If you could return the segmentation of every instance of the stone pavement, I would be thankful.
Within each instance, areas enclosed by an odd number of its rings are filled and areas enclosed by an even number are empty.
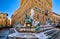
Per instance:
[[[23,39],[23,36],[27,38],[29,37],[27,36],[32,37],[36,37],[40,39],[60,39],[60,29],[56,28],[52,29],[42,32],[38,33],[21,33],[17,34],[15,32],[14,36],[16,34],[17,36],[15,37],[22,37]],[[12,32],[7,29],[6,30],[0,31],[0,39],[8,39],[8,35],[12,35],[12,34],[8,32]],[[12,30],[13,32],[15,31],[13,30]],[[27,34],[27,35],[26,36],[26,34]]]
[[[7,39],[9,32],[9,30],[5,29],[7,30],[4,30],[0,31],[0,39]]]

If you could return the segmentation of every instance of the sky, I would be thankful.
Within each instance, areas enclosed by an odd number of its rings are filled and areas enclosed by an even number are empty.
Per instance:
[[[60,0],[52,0],[52,11],[60,15]]]
[[[10,18],[15,11],[20,7],[20,0],[0,0],[0,12],[7,13],[8,14],[8,18]],[[52,0],[52,11],[58,14],[60,14],[60,0]]]
[[[20,0],[0,0],[0,12],[7,13],[8,14],[8,18],[10,18],[15,11],[20,7]]]

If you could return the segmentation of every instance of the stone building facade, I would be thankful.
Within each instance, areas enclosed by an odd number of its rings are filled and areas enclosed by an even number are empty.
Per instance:
[[[4,13],[0,13],[0,26],[7,26],[7,18],[8,14]]]
[[[20,5],[19,9],[15,11],[11,18],[12,20],[12,25],[18,21],[23,25],[24,23],[25,18],[25,14],[29,15],[30,17],[31,15],[31,10],[33,9],[34,10],[34,14],[33,18],[36,20],[37,20],[42,24],[46,24],[47,19],[51,17],[52,13],[52,0],[20,0]]]

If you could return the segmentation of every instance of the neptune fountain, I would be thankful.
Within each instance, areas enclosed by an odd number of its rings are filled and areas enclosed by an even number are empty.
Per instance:
[[[41,28],[41,25],[40,22],[38,20],[36,20],[33,17],[34,16],[34,10],[32,8],[30,12],[31,14],[29,17],[27,14],[25,14],[25,20],[24,20],[25,22],[24,22],[24,25],[21,25],[21,23],[18,21],[16,22],[16,24],[14,24],[14,28],[13,28],[15,32],[13,33],[8,35],[8,36],[11,39],[13,38],[13,39],[18,39],[19,38],[19,39],[47,39],[49,37],[44,34],[44,33],[48,31],[42,32],[41,31],[46,30],[46,28],[43,29],[43,28]],[[50,22],[48,22],[49,24]],[[45,26],[44,24],[43,26]],[[49,21],[49,20],[48,20]]]
[[[35,34],[35,32],[40,30],[40,22],[38,21],[37,20],[34,24],[34,19],[35,21],[34,17],[33,19],[34,13],[33,9],[31,9],[31,16],[27,16],[29,15],[25,14],[25,21],[24,26],[21,26],[21,24],[19,29],[15,28],[18,30],[16,31],[23,32],[34,32]],[[17,25],[17,27],[18,27],[18,26]]]

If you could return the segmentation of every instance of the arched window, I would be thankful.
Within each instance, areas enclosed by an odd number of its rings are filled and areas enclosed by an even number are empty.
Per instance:
[[[39,1],[41,0],[37,0]]]
[[[39,19],[39,14],[37,14],[37,19]]]
[[[48,16],[49,12],[50,11],[46,10],[45,15]]]
[[[41,9],[40,9],[36,7],[34,7],[34,10],[40,13],[41,13]]]

